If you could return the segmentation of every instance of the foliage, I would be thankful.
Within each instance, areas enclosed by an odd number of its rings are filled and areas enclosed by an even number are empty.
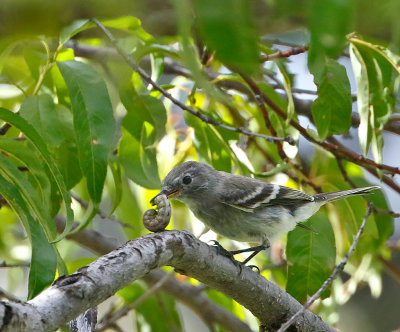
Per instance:
[[[71,231],[74,220],[81,224],[73,233],[85,227],[99,228],[97,214],[109,215],[131,226],[117,229],[118,237],[131,238],[145,234],[139,218],[169,170],[184,160],[201,160],[220,170],[250,176],[262,176],[268,181],[297,188],[312,194],[317,190],[332,191],[350,188],[353,182],[360,186],[369,185],[361,170],[365,169],[387,184],[396,171],[382,166],[385,128],[395,110],[399,80],[399,56],[381,41],[370,41],[350,32],[354,23],[354,6],[344,1],[311,1],[309,5],[308,32],[289,35],[288,31],[261,36],[259,18],[246,0],[230,0],[226,2],[185,0],[171,2],[178,19],[177,30],[173,35],[156,37],[142,27],[140,19],[133,16],[111,17],[100,21],[116,36],[119,46],[147,71],[156,84],[193,109],[221,124],[267,135],[294,138],[297,144],[267,142],[264,138],[242,134],[208,123],[178,107],[139,75],[116,51],[90,20],[73,19],[57,31],[58,39],[51,33],[1,36],[0,45],[0,118],[3,122],[0,139],[0,194],[6,200],[0,213],[5,222],[0,225],[0,253],[8,263],[29,259],[28,298],[37,295],[54,280],[57,270],[59,275],[67,273],[64,261],[70,266],[76,259],[73,249],[65,238]],[[349,248],[366,212],[366,200],[357,197],[329,205],[306,223],[315,233],[297,227],[277,244],[286,247],[286,254],[270,257],[260,254],[256,262],[259,266],[279,263],[280,268],[262,273],[283,287],[299,301],[303,301],[320,287]],[[376,284],[367,279],[355,279],[350,274],[367,261],[368,275],[380,279],[382,274],[381,257],[390,258],[387,242],[393,231],[392,217],[375,213],[370,219],[356,251],[345,270],[350,276],[349,282]],[[288,46],[309,46],[308,66],[317,87],[317,98],[306,112],[300,111],[302,102],[295,93],[296,77],[290,70],[290,55],[275,52],[291,50]],[[333,135],[350,133],[352,125],[352,98],[349,73],[338,58],[348,51],[357,87],[358,127],[361,155],[345,153],[345,147],[331,148]],[[173,298],[162,294],[159,316],[166,315],[162,320],[152,321],[149,312],[157,306],[157,297],[148,298],[137,310],[137,325],[149,325],[160,332],[170,324],[178,331],[181,325]],[[172,227],[198,231],[198,224],[178,202],[173,207]],[[14,236],[9,228],[18,228],[19,219],[30,242],[31,253],[29,257],[12,253],[21,240],[21,232]],[[133,285],[119,293],[125,303],[131,303],[145,292],[142,285]],[[240,316],[244,316],[231,299],[213,294],[210,298]],[[313,146],[322,146],[312,155],[300,154],[298,138],[301,134]],[[389,210],[383,193],[368,196],[380,210]],[[66,215],[65,230],[58,236],[53,219],[58,214]],[[344,285],[338,283],[322,295],[331,299]],[[316,129],[301,127],[298,117],[305,115]],[[275,4],[276,16],[288,9],[282,4]],[[258,103],[263,94],[265,111]],[[375,160],[367,159],[370,150]],[[292,9],[295,1],[286,1]],[[400,194],[399,186],[391,186]],[[259,60],[268,55],[268,62]],[[274,169],[284,170],[277,175]]]

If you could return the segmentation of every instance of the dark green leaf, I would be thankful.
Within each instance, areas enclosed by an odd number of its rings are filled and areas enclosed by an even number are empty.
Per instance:
[[[218,58],[225,64],[229,66],[233,66],[242,70],[247,74],[251,74],[257,71],[259,67],[259,59],[256,34],[252,20],[252,4],[245,0],[227,0],[223,1],[205,0],[193,0],[197,26],[206,44],[210,49],[215,51]]]
[[[48,241],[39,223],[33,219],[23,199],[15,186],[1,176],[0,177],[0,194],[8,201],[10,205],[21,220],[29,236],[31,242],[32,248],[31,266],[29,276],[28,298],[30,299],[38,294],[54,280],[57,264],[57,255],[53,246]]]
[[[317,82],[318,88],[318,97],[314,102],[312,106],[312,115],[321,140],[325,140],[326,137],[333,134],[342,134],[348,131],[351,125],[351,110],[352,102],[350,89],[350,85],[346,71],[344,67],[335,61],[331,60],[327,60],[324,74],[321,80]]]
[[[108,158],[114,147],[115,141],[115,120],[113,114],[113,110],[105,83],[101,75],[97,72],[89,65],[81,62],[71,61],[59,62],[58,66],[66,82],[70,93],[74,122],[74,128],[77,141],[80,165],[83,174],[87,180],[87,187],[91,198],[96,205],[100,203],[106,175]]]
[[[55,241],[61,240],[69,231],[72,227],[73,221],[73,212],[70,205],[71,203],[71,199],[68,193],[62,176],[54,160],[41,136],[37,132],[25,119],[3,108],[0,108],[0,119],[4,120],[17,128],[23,132],[26,136],[33,144],[47,165],[60,191],[60,193],[64,201],[67,214],[67,222],[65,228],[63,232]]]
[[[286,252],[289,267],[288,270],[288,278],[286,290],[298,300],[302,302],[306,300],[308,295],[314,294],[321,286],[331,273],[335,265],[336,252],[334,234],[329,221],[325,214],[321,213],[317,213],[305,224],[317,233],[317,234],[299,227],[297,227],[288,234],[288,240]],[[323,293],[323,297],[327,297],[328,293],[327,291]]]

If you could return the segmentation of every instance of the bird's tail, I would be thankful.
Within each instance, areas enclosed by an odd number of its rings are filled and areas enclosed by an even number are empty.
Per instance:
[[[378,186],[369,186],[371,187],[366,187],[340,191],[325,193],[321,193],[313,196],[315,202],[328,202],[348,197],[355,195],[362,195],[371,193],[371,191],[381,188]]]

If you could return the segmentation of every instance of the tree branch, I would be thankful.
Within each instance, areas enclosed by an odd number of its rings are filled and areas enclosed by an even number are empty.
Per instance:
[[[224,293],[246,307],[260,320],[263,325],[272,330],[276,329],[281,323],[301,309],[301,304],[278,287],[247,267],[240,268],[228,258],[218,254],[216,248],[211,247],[197,239],[189,233],[180,231],[166,231],[145,236],[128,242],[123,246],[98,259],[69,276],[61,277],[49,288],[27,303],[16,303],[0,302],[0,330],[5,331],[46,331],[51,331],[64,324],[89,308],[94,306],[111,296],[117,291],[156,268],[167,265],[172,265],[178,271],[196,279]],[[297,331],[335,331],[312,312],[306,311],[302,317],[296,322]]]
[[[251,332],[249,326],[228,311],[210,300],[196,287],[191,285],[182,283],[174,278],[170,278],[169,280],[161,285],[160,289],[181,302],[198,315],[207,325],[212,324],[217,324],[232,332]],[[85,229],[77,233],[68,235],[67,239],[72,240],[91,250],[96,253],[103,255],[119,247],[120,243],[113,239],[93,230]],[[141,279],[150,287],[162,280],[167,273],[160,270],[153,270]],[[55,219],[57,230],[61,233],[65,226],[65,219],[58,214]]]

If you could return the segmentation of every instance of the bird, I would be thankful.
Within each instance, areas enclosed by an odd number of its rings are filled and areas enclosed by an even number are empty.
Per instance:
[[[156,197],[164,193],[168,198],[180,201],[186,205],[200,221],[213,231],[225,237],[241,242],[260,243],[260,245],[230,252],[231,256],[245,252],[254,252],[241,263],[245,264],[259,252],[269,247],[271,242],[275,241],[304,222],[317,212],[326,203],[356,195],[368,194],[380,186],[372,186],[318,194],[311,196],[301,191],[277,184],[273,184],[257,179],[216,170],[207,164],[195,161],[187,161],[173,168],[162,181],[162,190],[151,200],[152,204]]]

